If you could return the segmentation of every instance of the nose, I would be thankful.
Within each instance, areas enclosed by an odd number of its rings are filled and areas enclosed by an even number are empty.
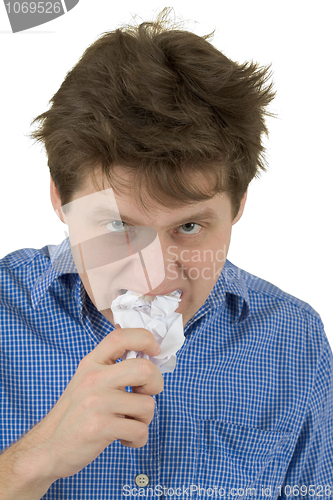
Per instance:
[[[172,287],[172,283],[178,283],[179,281],[179,270],[177,262],[177,252],[171,252],[171,248],[176,250],[177,246],[170,247],[169,242],[158,235],[152,244],[141,251],[142,257],[142,263],[145,273],[150,293],[157,295],[161,292],[167,291]],[[179,286],[176,284],[175,289]]]

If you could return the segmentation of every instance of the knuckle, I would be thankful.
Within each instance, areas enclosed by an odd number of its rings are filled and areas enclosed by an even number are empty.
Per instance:
[[[147,377],[150,377],[154,375],[156,370],[155,367],[151,361],[144,358],[141,358],[137,361],[139,361],[138,366],[139,372],[143,375]]]
[[[145,346],[148,347],[155,347],[156,343],[156,340],[154,336],[150,331],[146,330],[145,329],[146,335],[145,340],[147,345]]]
[[[112,344],[118,344],[122,343],[123,339],[123,334],[122,330],[117,328],[118,329],[113,330],[109,335],[109,339]]]
[[[86,395],[82,402],[82,409],[85,411],[93,409],[94,410],[99,407],[100,402],[100,398],[95,394],[89,394],[87,395]]]
[[[158,394],[162,392],[164,388],[164,380],[162,375],[161,373],[161,378],[160,376],[159,381],[156,394]]]
[[[100,376],[99,372],[94,370],[90,370],[90,371],[84,373],[81,380],[82,387],[88,389],[95,387],[99,384]]]
[[[96,440],[97,437],[103,432],[104,428],[104,427],[101,420],[97,414],[94,415],[86,421],[83,431],[83,434],[87,440]]]
[[[155,403],[154,399],[150,396],[146,396],[148,397],[143,397],[142,401],[142,405],[144,409],[149,415],[154,414],[155,408]]]
[[[140,422],[140,425],[138,425],[138,431],[137,429],[136,437],[138,441],[146,443],[148,439],[148,428],[145,424]]]

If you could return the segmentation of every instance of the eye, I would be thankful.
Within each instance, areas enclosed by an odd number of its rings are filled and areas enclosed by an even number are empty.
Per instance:
[[[120,220],[113,220],[106,224],[105,227],[109,232],[115,232],[120,233],[127,232],[128,230],[125,226],[129,227],[128,226],[126,223]]]
[[[202,228],[203,227],[198,224],[194,223],[190,222],[190,223],[183,224],[178,230],[181,234],[190,234],[190,235],[199,233]],[[179,230],[183,228],[183,232]]]

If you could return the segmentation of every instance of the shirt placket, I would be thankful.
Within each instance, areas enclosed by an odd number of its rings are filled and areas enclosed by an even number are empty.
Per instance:
[[[155,404],[154,417],[148,428],[149,435],[148,440],[145,446],[141,448],[133,449],[133,454],[134,462],[132,472],[133,470],[133,476],[131,479],[132,494],[131,498],[137,498],[144,495],[144,497],[152,498],[156,497],[156,493],[157,489],[160,484],[160,449],[159,416],[157,402],[154,396]],[[163,496],[158,495],[159,498],[163,498]]]

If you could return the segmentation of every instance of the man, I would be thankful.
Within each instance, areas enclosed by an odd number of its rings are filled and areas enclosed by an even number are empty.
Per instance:
[[[263,496],[330,496],[333,480],[332,353],[319,316],[310,306],[226,261],[233,225],[242,217],[249,182],[265,167],[261,135],[267,132],[264,119],[273,96],[272,85],[266,86],[268,71],[252,63],[239,65],[225,57],[204,38],[168,26],[162,15],[158,21],[107,33],[88,48],[53,98],[50,110],[35,119],[42,124],[32,136],[45,143],[51,177],[51,201],[59,217],[69,228],[69,239],[58,246],[16,251],[1,260],[1,414],[0,499],[115,499],[139,497],[179,498]],[[110,304],[126,290],[157,296],[181,290],[181,300],[176,312],[182,314],[185,338],[174,371],[163,374],[150,359],[124,359],[126,351],[137,351],[153,357],[161,350],[152,333],[145,328],[118,328]]]

